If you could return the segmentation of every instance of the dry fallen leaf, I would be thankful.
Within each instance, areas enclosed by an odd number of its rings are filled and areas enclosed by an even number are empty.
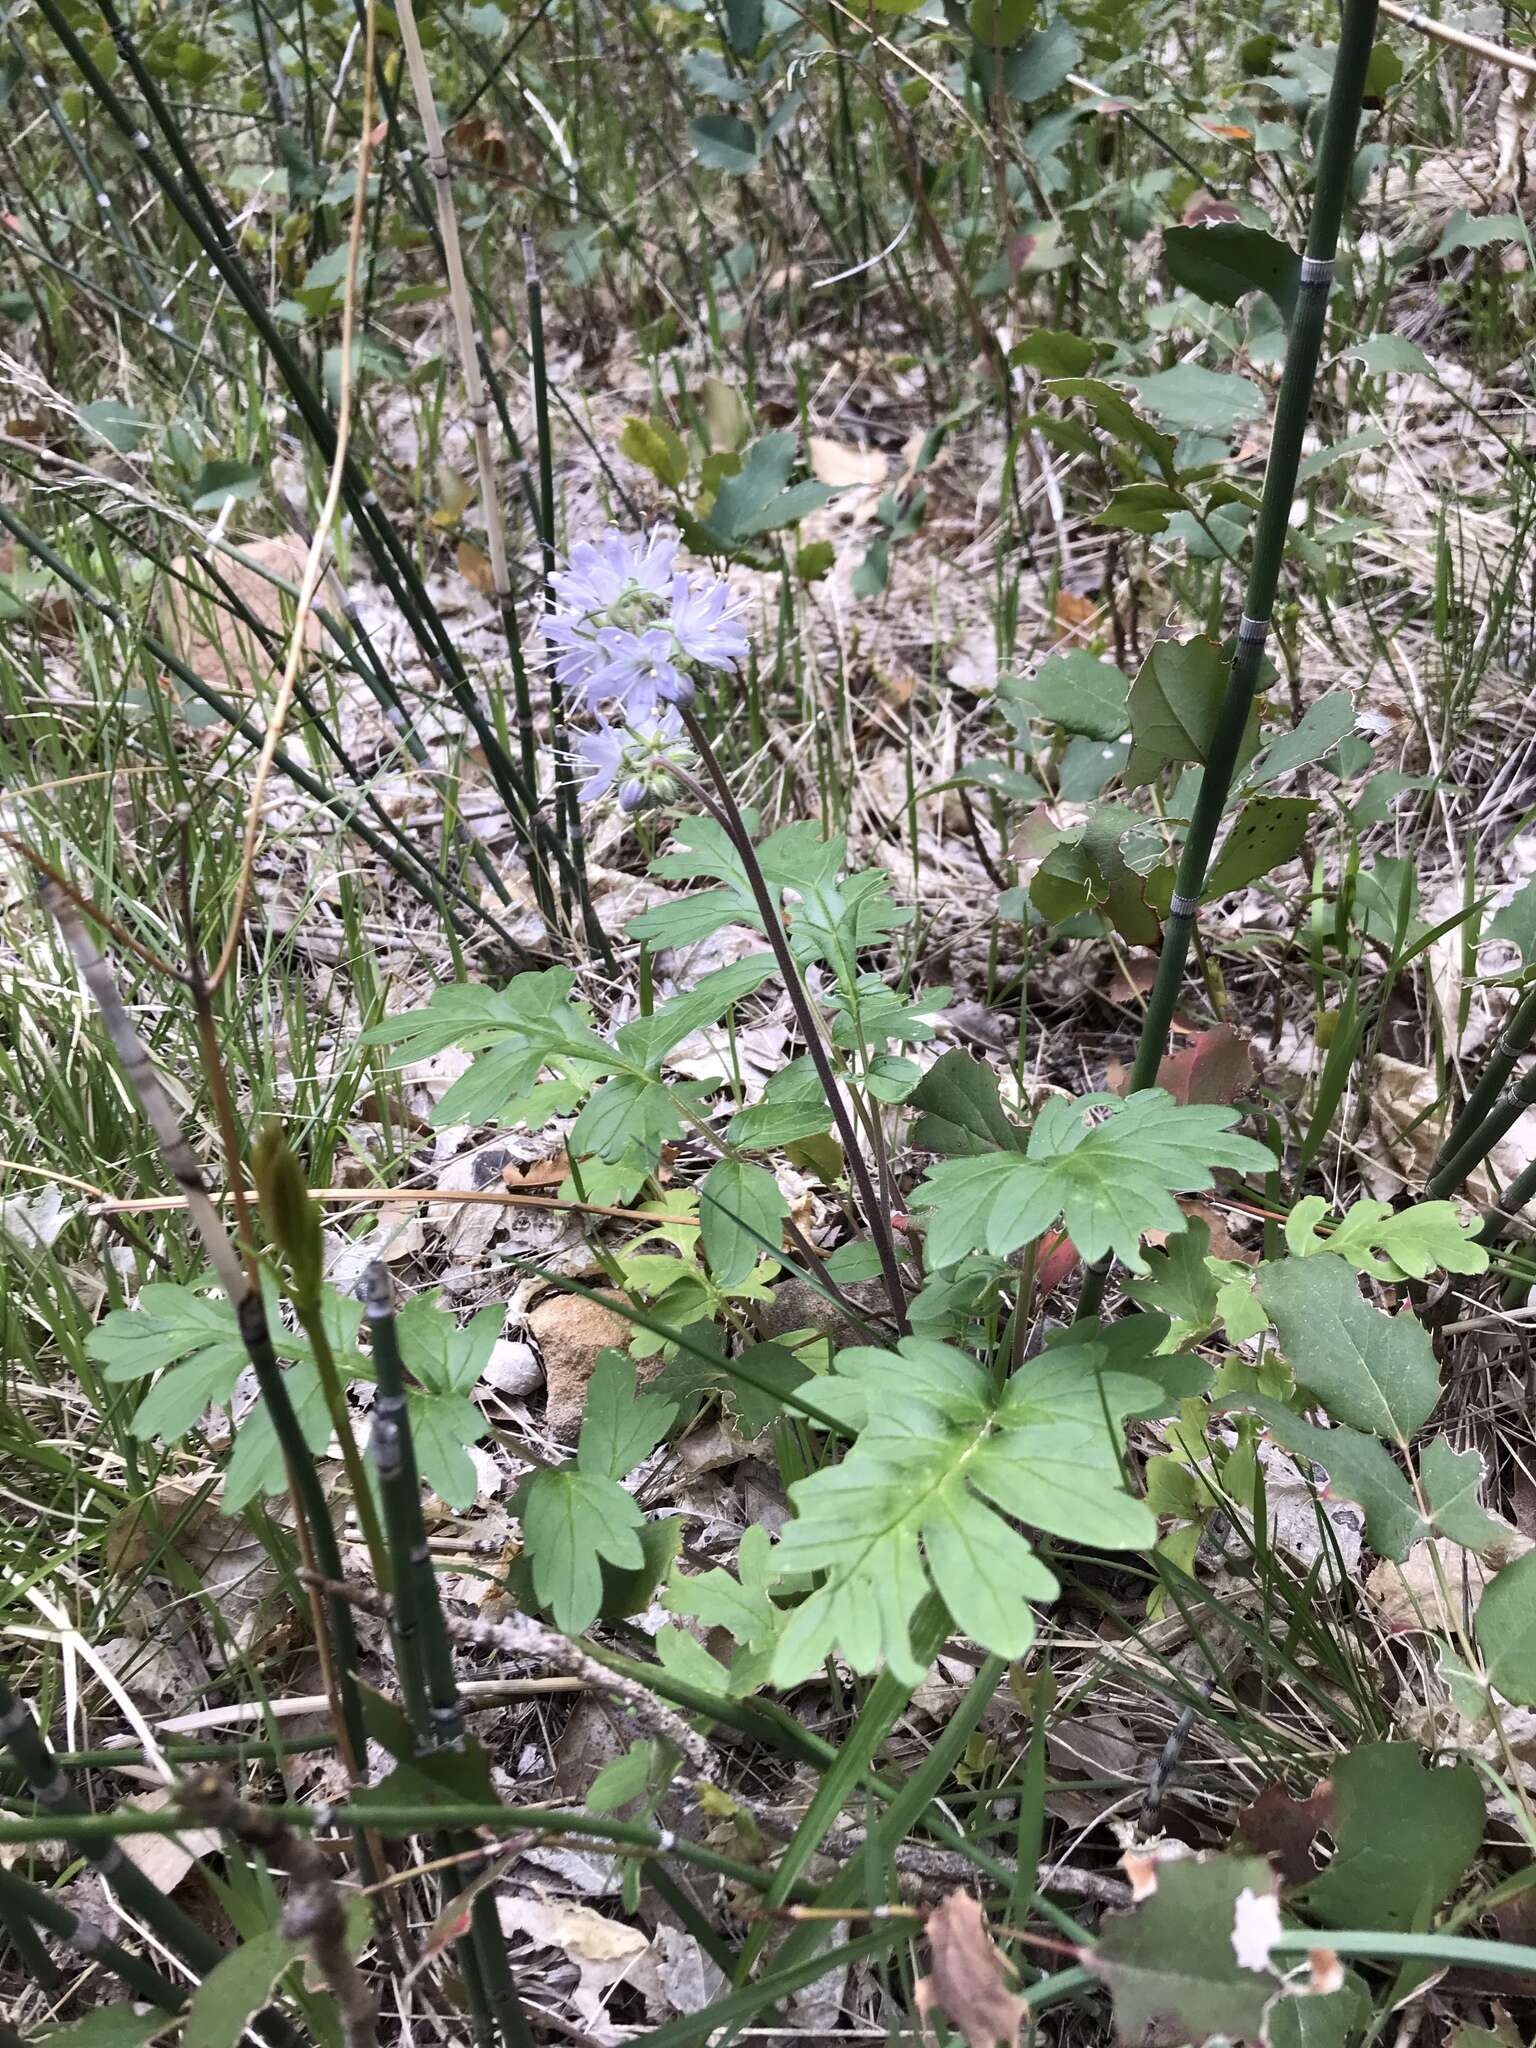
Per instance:
[[[1304,1801],[1291,1798],[1278,1783],[1267,1784],[1252,1803],[1237,1814],[1239,1840],[1250,1850],[1267,1855],[1286,1884],[1304,1884],[1317,1874],[1318,1863],[1313,1854],[1313,1844],[1319,1831],[1329,1828],[1333,1817],[1332,1783],[1324,1778]]]
[[[173,564],[177,579],[169,582],[160,603],[160,627],[170,649],[205,682],[248,690],[271,675],[285,653],[294,610],[290,598],[258,571],[264,569],[296,586],[302,580],[308,549],[298,535],[288,534],[241,544],[241,553],[253,568],[220,553],[216,560],[219,579],[265,630],[279,651],[276,664],[254,631],[230,613],[222,593],[201,578],[197,566],[183,557]],[[311,652],[321,648],[323,631],[312,611],[305,624],[305,645]]]
[[[889,462],[884,453],[875,449],[862,449],[824,437],[812,435],[808,443],[811,472],[818,481],[836,488],[855,486],[875,487],[884,482]]]
[[[955,1890],[930,1914],[926,1926],[933,1968],[915,1986],[915,2000],[925,2022],[931,2010],[938,2008],[963,2035],[970,2048],[1014,2048],[1028,2006],[1025,1999],[1008,1988],[1008,1968],[990,1933],[979,1901],[965,1891]]]

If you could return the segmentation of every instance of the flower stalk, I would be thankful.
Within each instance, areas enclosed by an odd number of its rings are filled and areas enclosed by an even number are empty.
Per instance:
[[[899,1332],[907,1331],[906,1295],[901,1278],[888,1207],[883,1206],[866,1162],[850,1107],[828,1057],[821,1023],[812,1008],[773,897],[727,777],[695,712],[686,704],[680,709],[683,723],[715,788],[715,801],[696,783],[695,791],[730,838],[742,863],[800,1030],[838,1130],[848,1170],[879,1258],[892,1312]]]

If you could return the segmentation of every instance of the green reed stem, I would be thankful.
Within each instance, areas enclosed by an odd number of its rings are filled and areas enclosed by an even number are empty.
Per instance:
[[[37,1802],[45,1809],[54,1835],[66,1838],[73,1853],[87,1857],[130,1915],[142,1920],[161,1941],[201,1976],[218,1964],[224,1952],[217,1943],[128,1858],[114,1837],[97,1835],[90,1824],[96,1819],[75,1796],[43,1733],[25,1702],[18,1699],[4,1678],[0,1676],[0,1743],[7,1748]],[[86,1824],[78,1834],[74,1824]]]
[[[523,234],[527,310],[539,468],[540,535],[545,611],[553,607],[552,579],[556,561],[556,506],[547,365],[542,306],[542,283],[533,236]],[[552,662],[547,677],[558,827],[570,850],[576,901],[589,942],[611,965],[611,955],[593,909],[586,870],[584,830],[567,739],[563,694]]]
[[[371,1448],[383,1506],[394,1577],[394,1623],[400,1673],[408,1711],[423,1753],[464,1747],[465,1729],[453,1657],[421,1509],[421,1487],[410,1426],[405,1377],[387,1267],[375,1260],[365,1274],[363,1292],[376,1375]],[[532,2036],[515,1982],[496,1911],[493,1887],[482,1887],[471,1904],[470,1933],[460,1950],[466,1981],[482,1992],[505,2048],[532,2048]],[[467,1865],[445,1870],[441,1882],[445,1896],[455,1896],[470,1879]],[[449,1851],[472,1845],[465,1838],[448,1835],[443,1838]]]
[[[1377,15],[1376,0],[1344,0],[1340,38],[1317,157],[1311,218],[1287,343],[1245,594],[1224,699],[1183,846],[1154,985],[1150,993],[1127,1093],[1154,1086],[1178,1000],[1214,842],[1221,825],[1257,689],[1285,552],[1301,454],[1322,346],[1340,228],[1347,200]],[[1077,1313],[1080,1318],[1098,1313],[1109,1269],[1106,1261],[1086,1274]]]
[[[29,1912],[28,1897],[16,1889],[26,1881],[17,1877],[13,1885],[4,1880],[12,1875],[7,1871],[0,1879],[0,1925],[14,1952],[14,1961],[24,1978],[44,1992],[55,1993],[63,1982],[62,1975],[38,1933],[34,1921],[37,1916]]]
[[[1440,1199],[1448,1196],[1460,1186],[1516,1123],[1526,1108],[1536,1105],[1536,1066],[1519,1083],[1498,1098],[1483,1119],[1447,1157],[1444,1150],[1426,1185],[1425,1192],[1428,1199]]]
[[[1484,1071],[1453,1123],[1431,1165],[1427,1189],[1432,1193],[1439,1178],[1454,1164],[1458,1155],[1466,1149],[1498,1102],[1518,1059],[1527,1051],[1536,1032],[1536,985],[1523,995],[1489,1055]],[[1458,1182],[1452,1179],[1447,1186],[1454,1187]]]
[[[75,1913],[58,1898],[10,1870],[0,1869],[0,1910],[17,1917],[24,1927],[31,1920],[85,1958],[116,1975],[132,1996],[170,2012],[180,2012],[187,2003],[188,1992],[141,1957],[123,1948],[95,1923]],[[42,1961],[57,1983],[57,1971],[43,1950]]]

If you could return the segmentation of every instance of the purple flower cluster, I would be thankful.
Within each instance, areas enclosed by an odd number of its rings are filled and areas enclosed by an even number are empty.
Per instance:
[[[594,711],[615,703],[628,727],[639,729],[665,705],[687,705],[693,697],[695,668],[734,671],[747,652],[747,638],[726,585],[718,580],[697,580],[675,567],[679,537],[666,527],[634,539],[611,527],[598,541],[581,543],[573,550],[568,568],[551,579],[557,607],[545,624],[545,636],[555,651],[555,675],[562,689]]]
[[[599,721],[593,731],[581,733],[574,765],[585,778],[578,792],[581,803],[595,803],[615,791],[620,808],[629,814],[669,800],[678,790],[673,767],[689,765],[694,757],[676,710],[669,707],[629,725]]]

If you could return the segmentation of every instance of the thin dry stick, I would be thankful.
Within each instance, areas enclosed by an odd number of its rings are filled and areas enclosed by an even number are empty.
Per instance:
[[[451,1637],[516,1658],[539,1660],[612,1696],[632,1714],[638,1726],[649,1736],[659,1738],[679,1750],[699,1778],[713,1783],[718,1773],[710,1745],[685,1720],[636,1681],[612,1670],[566,1637],[523,1614],[515,1613],[498,1622],[457,1616],[444,1612],[444,1623]],[[390,1620],[394,1603],[371,1588],[350,1582],[322,1584],[326,1595],[342,1597],[365,1612]]]
[[[1494,41],[1427,16],[1415,10],[1395,4],[1395,0],[1378,0],[1379,11],[1424,36],[1471,53],[1508,70],[1536,78],[1536,57],[1514,51]]]
[[[309,1190],[315,1201],[366,1206],[415,1203],[472,1204],[507,1206],[594,1215],[655,1225],[660,1219],[656,1212],[496,1189],[408,1188],[325,1188]],[[93,1216],[161,1212],[185,1206],[183,1196],[116,1199],[99,1190],[88,1190],[100,1194],[100,1202],[91,1209]],[[667,1215],[667,1226],[700,1227],[699,1217]],[[235,1199],[233,1190],[224,1190],[210,1199],[225,1204]]]
[[[419,117],[426,140],[428,169],[433,179],[439,232],[449,284],[450,305],[459,347],[468,413],[473,424],[476,461],[494,595],[504,615],[513,598],[501,506],[496,481],[490,431],[492,413],[479,358],[473,314],[451,187],[451,169],[411,0],[396,0],[396,14]]]
[[[285,1937],[307,1941],[319,1974],[333,1995],[342,2023],[345,2048],[374,2048],[377,2039],[375,2003],[366,1980],[353,1959],[348,1939],[346,1904],[321,1848],[311,1838],[289,1827],[274,1810],[240,1801],[217,1771],[209,1769],[196,1774],[180,1787],[179,1802],[188,1814],[212,1826],[231,1833],[288,1875],[291,1884],[280,1922]]]
[[[306,626],[324,574],[327,549],[342,494],[351,426],[357,270],[367,203],[368,171],[373,139],[373,91],[376,0],[367,0],[361,135],[356,159],[356,184],[351,215],[343,296],[338,400],[334,451],[325,498],[309,548],[298,592],[286,661],[260,752],[250,798],[236,890],[224,943],[206,984],[210,994],[220,987],[234,959],[250,894],[256,850],[262,827],[263,798],[306,653]]]
[[[270,1347],[263,1301],[206,1187],[198,1161],[182,1129],[173,1106],[124,1005],[110,967],[96,943],[75,895],[50,878],[43,882],[39,895],[46,911],[53,916],[91,996],[95,1000],[130,1087],[139,1102],[203,1247],[235,1310],[244,1343],[254,1357],[260,1346]],[[316,1594],[312,1600],[312,1615],[322,1670],[348,1769],[355,1777],[359,1761],[348,1731],[322,1603]],[[314,1562],[301,1482],[285,1447],[285,1464],[296,1533],[306,1564]]]

